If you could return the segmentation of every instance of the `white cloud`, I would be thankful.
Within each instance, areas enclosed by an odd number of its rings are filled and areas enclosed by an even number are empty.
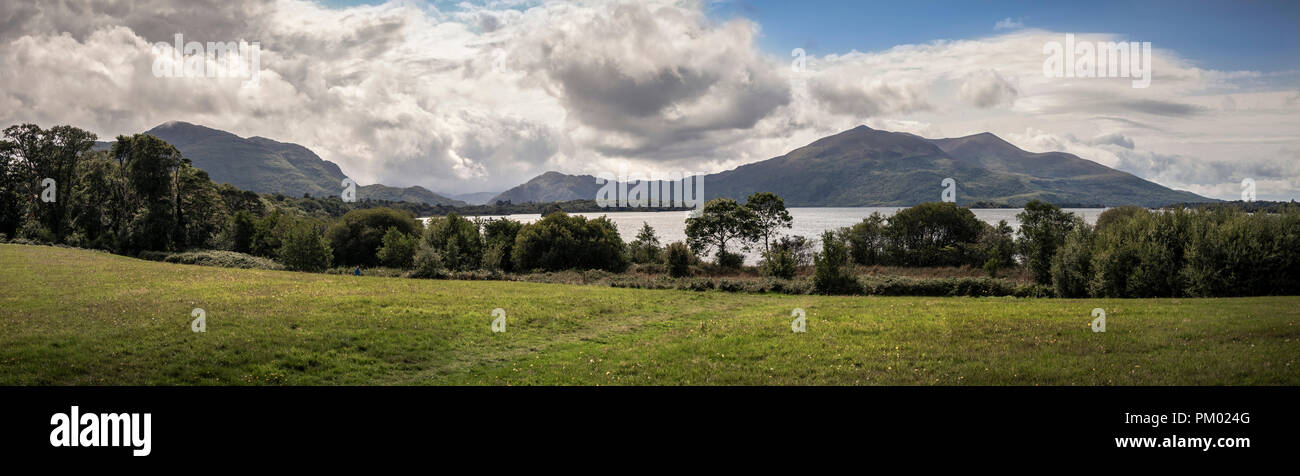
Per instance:
[[[860,124],[936,137],[991,131],[1028,150],[1063,150],[1176,187],[1231,199],[1233,175],[1254,174],[1261,197],[1300,197],[1294,166],[1300,146],[1300,96],[1292,72],[1212,71],[1156,44],[1151,88],[1133,89],[1128,79],[1047,79],[1042,73],[1043,43],[1062,40],[1063,33],[1024,28],[1021,19],[1003,19],[1004,33],[986,38],[899,46],[881,51],[808,56],[808,72],[792,72],[788,54],[763,52],[757,45],[762,26],[748,21],[709,19],[700,2],[553,2],[496,1],[445,9],[400,0],[378,5],[333,10],[305,0],[181,1],[143,0],[124,10],[110,0],[89,0],[80,4],[11,2],[0,5],[0,123],[74,124],[108,136],[141,131],[173,119],[305,145],[361,182],[422,186],[447,193],[506,189],[547,170],[595,174],[624,162],[650,167],[712,172],[776,156],[825,136]],[[197,41],[260,41],[262,48],[260,87],[240,90],[238,79],[162,79],[151,76],[151,43],[171,40],[175,32]],[[1113,34],[1078,34],[1080,40],[1115,41]]]

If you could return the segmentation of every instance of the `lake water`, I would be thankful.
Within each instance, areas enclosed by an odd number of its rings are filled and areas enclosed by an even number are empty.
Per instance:
[[[799,235],[811,238],[818,238],[822,232],[856,224],[874,212],[889,216],[903,209],[903,207],[852,207],[848,208],[788,208],[793,220],[792,228],[779,230],[784,235]],[[616,225],[622,238],[627,242],[631,242],[644,222],[653,227],[662,244],[685,240],[685,221],[688,211],[669,211],[665,212],[586,212],[573,214],[591,218],[606,216]],[[1002,219],[1014,228],[1020,226],[1016,216],[1022,209],[971,209],[976,217],[985,222],[995,225]],[[1100,208],[1063,209],[1082,217],[1088,224],[1093,224],[1104,209]],[[507,218],[529,224],[541,218],[539,214],[519,214],[506,216],[484,216],[480,218]],[[753,264],[758,260],[757,252],[750,252],[746,259],[746,263]]]

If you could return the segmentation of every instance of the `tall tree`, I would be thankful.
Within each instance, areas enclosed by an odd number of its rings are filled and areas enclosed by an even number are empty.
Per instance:
[[[1051,284],[1051,261],[1057,250],[1065,241],[1068,234],[1079,225],[1080,220],[1072,214],[1064,211],[1052,204],[1038,200],[1033,200],[1027,204],[1017,217],[1021,224],[1018,234],[1018,246],[1022,255],[1026,258],[1027,265],[1035,281],[1042,284]]]
[[[173,230],[178,226],[176,206],[177,195],[179,190],[177,172],[184,162],[179,151],[167,142],[148,134],[138,134],[131,136],[119,136],[113,146],[111,154],[119,163],[124,174],[123,193],[127,205],[123,222],[128,224],[126,230],[118,237],[126,241],[123,251],[132,252],[142,250],[166,250],[173,246]]]
[[[8,127],[4,132],[4,140],[0,141],[0,161],[5,162],[7,188],[21,194],[26,206],[25,219],[48,231],[56,241],[61,241],[67,233],[70,196],[74,189],[77,165],[82,156],[91,150],[96,138],[95,134],[71,126],[61,125],[45,130],[34,124],[22,124]],[[53,179],[54,201],[40,200],[40,195],[46,188],[45,179]]]
[[[793,220],[786,208],[782,198],[771,192],[756,192],[748,197],[745,207],[753,213],[755,221],[755,232],[763,238],[764,254],[770,253],[770,243],[780,228],[792,228]]]
[[[737,241],[742,249],[748,249],[750,243],[758,237],[756,218],[751,210],[740,205],[733,199],[718,198],[708,201],[704,206],[699,216],[688,218],[686,224],[687,243],[695,253],[703,255],[710,249],[716,250],[716,256],[721,259],[728,253],[727,248],[731,242]]]
[[[80,235],[82,242],[73,244],[77,246],[114,250],[117,243],[115,234],[122,224],[113,220],[116,211],[124,207],[119,194],[121,175],[116,163],[108,159],[106,153],[100,152],[89,156],[79,163],[76,182],[70,198],[70,218],[72,232]]]

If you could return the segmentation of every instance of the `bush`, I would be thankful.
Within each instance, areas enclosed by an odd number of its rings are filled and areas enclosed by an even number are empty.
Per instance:
[[[635,263],[653,263],[661,260],[661,252],[659,239],[655,234],[654,229],[647,223],[643,221],[643,226],[638,233],[636,238],[628,247],[630,260]]]
[[[562,212],[553,212],[535,223],[524,225],[519,231],[512,254],[516,270],[604,269],[608,271],[619,272],[626,269],[628,262],[625,254],[625,246],[614,224],[606,216],[591,220],[580,216],[571,216]]]
[[[1014,240],[1012,236],[1013,230],[1004,220],[1000,220],[997,226],[985,226],[980,238],[978,255],[977,259],[983,259],[985,271],[992,277],[996,277],[997,271],[1002,269],[1014,267],[1016,263],[1014,258],[1015,252]]]
[[[744,266],[744,255],[737,253],[733,253],[723,250],[719,250],[716,257],[716,264],[720,267],[727,270],[738,270]]]
[[[1213,214],[1199,221],[1192,227],[1191,240],[1186,249],[1186,266],[1183,271],[1187,294],[1193,296],[1231,296],[1293,294],[1300,292],[1300,213],[1271,214],[1257,213],[1253,215],[1233,211]]]
[[[55,242],[54,233],[48,228],[34,221],[29,220],[24,222],[18,232],[18,237],[26,240],[31,243],[48,244]]]
[[[509,251],[510,248],[504,243],[498,242],[488,246],[484,251],[481,265],[483,269],[493,271],[507,271],[513,268]]]
[[[668,270],[670,276],[679,278],[689,276],[691,264],[696,261],[696,259],[689,247],[684,243],[679,241],[669,244],[666,248],[666,263]]]
[[[1109,208],[1103,211],[1098,217],[1093,228],[1097,231],[1102,231],[1114,224],[1125,221],[1135,216],[1144,215],[1149,213],[1147,209],[1142,207],[1129,205],[1131,206],[1124,206]]]
[[[982,277],[938,278],[920,278],[896,276],[868,276],[860,280],[864,293],[870,295],[899,296],[965,296],[978,297],[1009,296],[1016,295],[1020,289],[1012,282],[1002,279]]]
[[[861,285],[847,268],[848,262],[847,246],[833,231],[827,231],[822,234],[823,247],[822,251],[814,256],[814,266],[813,287],[819,294],[856,294],[861,292]]]
[[[281,247],[278,251],[279,261],[287,268],[291,270],[317,272],[327,269],[332,265],[333,253],[329,243],[320,233],[315,226],[307,223],[301,223],[293,226],[284,239]]]
[[[978,266],[983,264],[983,259],[975,259],[971,251],[978,242],[984,229],[987,225],[977,219],[971,210],[948,202],[931,202],[904,209],[891,217],[885,230],[890,263],[905,266],[959,266],[965,264]]]
[[[328,228],[326,235],[333,249],[335,262],[343,266],[363,266],[370,267],[380,264],[380,259],[376,253],[383,244],[383,239],[390,229],[396,228],[401,234],[416,235],[421,228],[412,213],[388,208],[373,208],[349,211]]]
[[[1054,205],[1038,200],[1032,200],[1017,217],[1021,224],[1017,245],[1035,281],[1041,284],[1051,284],[1051,260],[1069,233],[1083,221],[1079,218],[1062,210]]]
[[[790,251],[777,248],[767,254],[760,268],[763,275],[787,279],[791,279],[796,275],[797,265],[795,255]]]
[[[153,251],[142,252],[140,258],[173,263],[246,269],[283,270],[284,266],[272,260],[243,253],[221,250],[204,250],[176,253],[170,253]]]
[[[773,242],[772,249],[778,251],[788,251],[794,258],[796,267],[807,266],[812,265],[813,254],[815,253],[813,241],[803,236],[784,236]]]
[[[484,249],[482,267],[491,270],[498,270],[506,272],[514,271],[512,258],[513,248],[519,231],[523,225],[519,221],[504,219],[489,219],[483,223],[483,233]]]
[[[1093,240],[1092,231],[1085,225],[1076,229],[1068,236],[1058,252],[1053,258],[1051,268],[1052,283],[1055,294],[1061,297],[1078,298],[1090,296],[1089,287],[1092,276],[1092,244]]]
[[[1185,294],[1186,285],[1183,271],[1185,259],[1184,248],[1190,239],[1191,223],[1197,218],[1181,209],[1160,213],[1141,213],[1112,224],[1097,234],[1092,263],[1093,270],[1092,295],[1099,297],[1175,297]]]
[[[424,242],[429,248],[439,253],[446,268],[452,270],[472,270],[480,267],[483,253],[483,243],[477,225],[473,222],[454,213],[442,217],[430,218],[425,231]]]
[[[886,219],[878,212],[873,212],[870,216],[858,223],[846,229],[845,234],[849,247],[851,260],[857,264],[867,266],[885,264],[886,232]]]
[[[438,278],[446,275],[446,270],[441,253],[425,245],[421,245],[416,253],[414,257],[414,266],[412,277],[423,278]]]
[[[231,251],[243,253],[249,253],[252,251],[254,238],[257,230],[257,219],[250,212],[241,210],[230,216],[224,235],[221,240],[228,246]]]
[[[414,255],[419,242],[415,235],[404,233],[396,227],[390,227],[383,237],[381,246],[377,254],[380,263],[387,267],[402,269],[408,269],[412,267],[414,262]]]
[[[1054,296],[1052,287],[1050,286],[1036,283],[1029,283],[1016,287],[1013,296],[1021,298],[1048,298]]]

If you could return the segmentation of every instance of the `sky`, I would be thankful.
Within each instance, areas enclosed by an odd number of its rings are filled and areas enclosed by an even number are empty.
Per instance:
[[[1300,196],[1300,2],[1040,2],[598,1],[490,0],[485,2],[300,0],[89,0],[56,2],[22,0],[0,3],[0,123],[72,124],[109,139],[175,120],[307,146],[362,184],[419,185],[441,193],[499,192],[549,170],[578,174],[612,174],[624,167],[634,172],[715,172],[769,158],[858,125],[938,138],[991,132],[1028,151],[1065,151],[1173,188],[1222,199],[1240,198],[1243,178],[1253,179],[1258,199],[1291,200]],[[1150,85],[1136,88],[1132,78],[1051,77],[1044,72],[1048,44],[1065,43],[1067,33],[1088,46],[1122,41],[1152,44]],[[258,41],[257,80],[158,73],[174,35],[196,42]]]

